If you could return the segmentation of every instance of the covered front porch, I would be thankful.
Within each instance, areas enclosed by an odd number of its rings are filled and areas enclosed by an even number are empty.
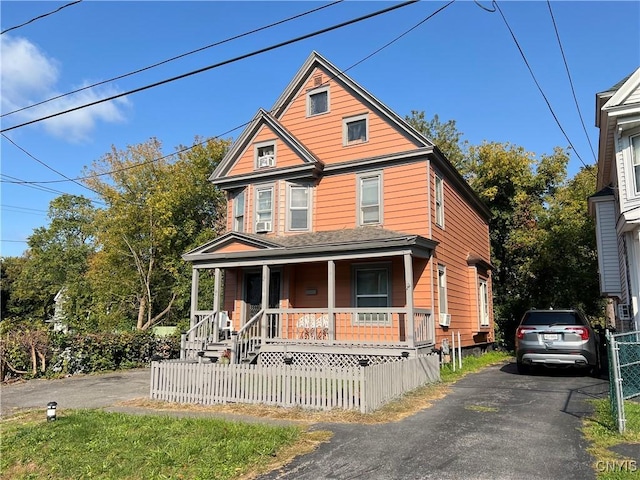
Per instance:
[[[266,240],[261,236],[233,233],[184,256],[193,263],[191,328],[183,336],[181,357],[184,361],[243,363],[348,366],[383,363],[430,352],[435,341],[432,307],[431,254],[435,243],[418,236],[367,228],[357,233],[362,237],[357,241],[339,242],[339,236],[312,234]],[[200,280],[203,274],[212,280],[211,308],[202,309]]]

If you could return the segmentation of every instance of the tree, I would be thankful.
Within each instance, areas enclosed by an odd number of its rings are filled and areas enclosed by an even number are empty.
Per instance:
[[[38,227],[28,239],[29,248],[24,258],[20,274],[12,286],[9,314],[28,320],[41,322],[51,317],[53,313],[55,295],[61,290],[65,288],[67,298],[66,321],[75,327],[82,328],[90,309],[91,293],[85,278],[90,256],[94,253],[93,236],[93,219],[95,211],[90,201],[84,197],[65,194],[51,201],[48,214],[50,221],[48,227]]]
[[[213,238],[222,232],[226,210],[224,195],[206,180],[228,148],[228,141],[214,140],[201,142],[197,139],[193,148],[186,150],[182,147],[173,156],[164,156],[160,141],[153,139],[120,152],[114,147],[88,170],[87,184],[99,193],[108,206],[96,215],[97,237],[100,248],[91,264],[91,278],[98,296],[100,318],[104,325],[121,326],[123,322],[135,315],[135,328],[145,330],[170,316],[177,297],[184,293],[185,275],[191,280],[181,259],[181,254],[198,244],[204,237]]]
[[[465,159],[466,159],[465,151],[468,146],[468,142],[461,140],[463,134],[457,130],[456,124],[455,120],[449,120],[443,124],[436,113],[430,121],[426,121],[424,111],[420,111],[412,110],[411,115],[405,117],[405,120],[413,127],[429,139],[444,153],[447,158],[460,172],[464,176],[466,169]]]

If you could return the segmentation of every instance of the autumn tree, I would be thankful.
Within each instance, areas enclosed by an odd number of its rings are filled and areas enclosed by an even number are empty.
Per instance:
[[[146,330],[174,313],[176,298],[184,295],[185,285],[191,278],[180,255],[204,240],[213,238],[222,232],[226,206],[223,194],[208,181],[209,176],[228,148],[228,142],[219,140],[199,141],[190,149],[178,148],[176,153],[168,156],[163,153],[161,142],[153,138],[146,142],[120,150],[114,148],[87,169],[87,186],[98,192],[107,206],[96,215],[97,240],[100,247],[91,264],[91,279],[96,292],[97,312],[104,326],[122,326],[135,316],[134,324],[137,329]],[[184,308],[175,314],[185,315]]]

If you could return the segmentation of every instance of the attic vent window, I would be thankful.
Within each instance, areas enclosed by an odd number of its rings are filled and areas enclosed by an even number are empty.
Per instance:
[[[323,75],[319,74],[315,76],[313,80],[314,82],[314,86],[317,87],[322,85],[322,76]]]
[[[307,93],[307,112],[308,116],[313,116],[328,112],[329,108],[329,91],[328,87],[322,87],[324,88],[315,89]]]

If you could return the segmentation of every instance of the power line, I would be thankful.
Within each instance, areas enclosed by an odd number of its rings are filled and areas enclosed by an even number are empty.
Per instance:
[[[211,140],[218,139],[250,124],[250,120],[225,132],[208,138],[201,142],[193,144],[192,146],[181,149],[171,154],[136,164],[93,175],[78,177],[72,179],[80,181],[108,175],[154,163],[178,154],[186,152]],[[455,2],[455,0],[451,0],[450,2],[428,15],[422,20],[404,32],[360,60],[340,72],[345,73],[377,54],[432,18]],[[63,181],[56,180],[51,181],[31,182],[19,182],[22,183],[45,184],[50,183],[59,183]],[[333,76],[329,81],[337,77]],[[14,182],[5,182],[9,184]]]
[[[568,64],[560,38],[558,30],[553,13],[551,7],[550,1],[547,0],[547,3],[558,43],[560,49],[570,85],[572,94],[580,120],[582,127],[588,142],[595,162],[597,162],[595,151],[590,138],[587,131],[580,107],[577,99],[571,74],[569,69]]]
[[[82,0],[79,0],[66,4],[60,7],[53,11],[35,17],[30,20],[19,25],[14,26],[4,30],[0,32],[0,35],[4,34],[10,31],[20,28],[38,20],[43,18],[54,14],[60,11],[65,8],[69,7],[82,2]]]
[[[137,74],[176,60],[237,39],[271,28],[316,12],[343,2],[345,0],[338,0],[333,2],[284,19],[256,29],[251,30],[199,48],[170,58],[139,69],[102,81],[61,94],[33,104],[2,114],[0,118],[26,110],[46,103],[55,100],[92,88]]]
[[[192,76],[197,74],[242,60],[304,40],[377,16],[409,5],[417,2],[419,0],[410,0],[354,19],[307,34],[239,56],[176,76],[141,87],[85,104],[32,120],[0,130],[0,133],[6,132],[75,111],[119,98],[153,88]]]
[[[8,208],[13,209],[21,209],[27,211],[39,212],[47,214],[46,213],[48,212],[46,210],[30,208],[28,207],[24,207],[6,204],[7,203],[3,203],[1,206],[2,209]]]
[[[99,195],[99,192],[75,180],[70,178],[47,164],[39,159],[19,145],[6,135],[1,133],[2,137],[3,137],[28,156],[48,169],[61,176],[67,180],[94,193]]]
[[[526,66],[546,104],[552,116],[572,149],[577,157],[584,166],[587,167],[587,165],[580,156],[561,124],[550,103],[546,95],[540,85],[518,41],[505,16],[498,4],[497,1],[493,0],[492,4],[495,5],[512,37],[513,40]]]
[[[39,185],[41,183],[48,183],[46,182],[31,182],[23,180],[19,178],[15,177],[2,173],[0,173],[0,177],[4,177],[9,180],[0,179],[0,183],[9,183],[27,187],[42,191],[48,193],[59,195],[71,195],[76,197],[80,197],[77,195],[47,187]],[[107,205],[97,200],[88,199],[90,202],[101,205]]]

